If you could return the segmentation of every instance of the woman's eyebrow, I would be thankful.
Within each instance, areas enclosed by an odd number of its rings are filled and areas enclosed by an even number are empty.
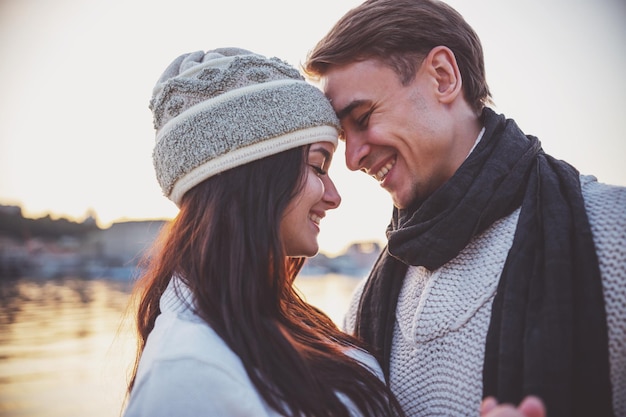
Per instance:
[[[327,149],[323,148],[314,148],[309,151],[311,152],[318,152],[322,154],[327,160],[331,159],[331,154]]]

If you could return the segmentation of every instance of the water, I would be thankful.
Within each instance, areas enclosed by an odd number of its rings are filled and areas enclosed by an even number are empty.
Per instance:
[[[131,320],[124,315],[131,284],[117,280],[87,280],[66,278],[57,280],[33,280],[25,279],[0,281],[0,417],[110,417],[119,416],[123,401],[128,372],[134,357],[135,342],[130,328]],[[307,300],[323,310],[336,322],[340,323],[352,291],[360,279],[341,275],[325,275],[317,277],[301,277],[296,280],[296,285]]]

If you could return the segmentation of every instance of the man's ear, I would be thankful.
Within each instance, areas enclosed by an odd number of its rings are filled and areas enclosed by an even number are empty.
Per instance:
[[[462,91],[462,79],[454,53],[448,47],[442,46],[437,46],[430,51],[425,60],[429,67],[429,71],[437,83],[437,93],[439,101],[445,104],[449,104],[453,102]]]

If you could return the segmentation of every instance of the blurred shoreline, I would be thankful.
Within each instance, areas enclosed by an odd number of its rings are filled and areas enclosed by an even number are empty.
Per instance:
[[[140,274],[140,261],[149,254],[148,252],[163,227],[169,223],[165,220],[143,220],[118,222],[105,229],[98,227],[95,218],[89,217],[80,223],[70,221],[66,219],[53,219],[48,216],[40,219],[31,219],[23,217],[20,206],[0,206],[0,279],[15,277],[28,277],[42,279],[51,279],[70,276],[86,279],[104,278],[122,280],[131,280]],[[351,276],[364,276],[369,272],[381,250],[379,243],[374,241],[353,242],[343,251],[332,257],[322,252],[306,261],[300,275],[311,276],[329,274],[339,274]]]

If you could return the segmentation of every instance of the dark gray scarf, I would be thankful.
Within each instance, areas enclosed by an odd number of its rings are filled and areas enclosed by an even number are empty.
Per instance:
[[[437,269],[458,255],[473,237],[487,229],[493,222],[510,214],[518,207],[522,207],[512,247],[509,252],[495,297],[487,339],[483,375],[484,395],[494,395],[499,401],[517,403],[528,394],[538,395],[545,400],[549,417],[596,416],[613,416],[608,356],[608,337],[599,267],[580,188],[579,173],[572,167],[545,154],[537,138],[524,135],[513,121],[486,108],[482,116],[486,130],[479,144],[450,180],[427,199],[406,210],[395,209],[387,231],[388,243],[373,268],[361,298],[357,317],[356,334],[375,349],[387,378],[397,300],[408,265],[423,266],[431,270]]]

